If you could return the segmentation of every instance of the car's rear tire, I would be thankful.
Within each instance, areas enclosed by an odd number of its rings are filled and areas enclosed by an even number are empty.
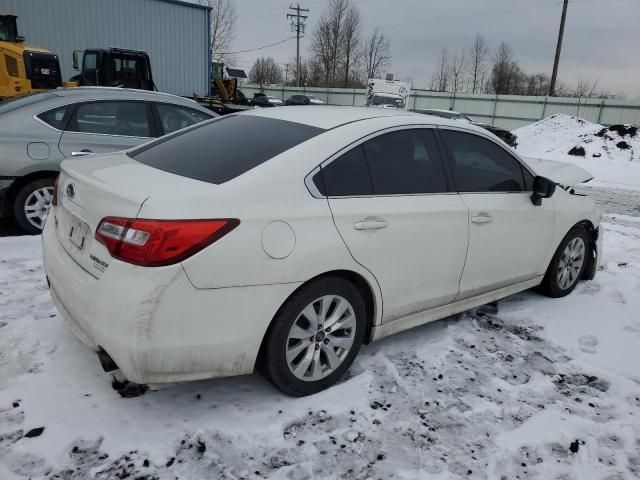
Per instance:
[[[304,396],[318,392],[334,384],[347,370],[357,354],[364,339],[367,324],[365,303],[359,290],[348,280],[338,277],[324,277],[304,285],[289,298],[277,313],[263,343],[257,367],[266,379],[284,393],[294,396]]]
[[[581,226],[574,226],[567,234],[561,242],[553,257],[540,286],[541,293],[553,298],[564,297],[573,291],[584,272],[587,263],[587,256],[589,255],[590,243],[589,237],[587,231]]]
[[[20,188],[14,200],[14,217],[18,225],[25,233],[32,234],[37,234],[41,233],[51,205],[55,178],[41,178],[29,182]]]

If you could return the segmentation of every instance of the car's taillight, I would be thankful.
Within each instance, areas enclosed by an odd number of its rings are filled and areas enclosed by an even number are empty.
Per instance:
[[[106,217],[100,223],[95,234],[96,240],[105,245],[113,257],[132,264],[149,267],[171,265],[182,261],[215,242],[240,224],[239,219],[173,220],[135,219],[116,217]]]
[[[58,202],[58,184],[60,175],[58,175],[55,180],[53,187],[53,191],[52,198],[51,202],[53,206],[57,206]]]

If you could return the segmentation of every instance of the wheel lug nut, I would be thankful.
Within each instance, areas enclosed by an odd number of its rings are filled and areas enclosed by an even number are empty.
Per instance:
[[[324,339],[324,343],[326,346],[329,342],[329,339],[327,338]]]
[[[332,330],[331,329],[329,326],[328,328],[326,328],[325,332],[328,333]]]
[[[319,350],[320,349],[320,345],[318,344],[315,345],[315,350]]]

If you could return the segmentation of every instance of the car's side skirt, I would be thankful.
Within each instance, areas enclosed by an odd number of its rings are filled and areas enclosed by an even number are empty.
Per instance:
[[[541,283],[543,276],[537,276],[535,278],[467,299],[432,309],[412,314],[403,318],[388,323],[373,327],[371,334],[371,341],[375,341],[394,334],[437,320],[471,309],[514,294],[535,287]]]

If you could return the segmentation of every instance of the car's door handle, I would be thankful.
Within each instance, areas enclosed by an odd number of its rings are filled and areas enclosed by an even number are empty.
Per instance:
[[[80,151],[75,151],[71,152],[71,156],[84,156],[93,154],[92,150],[84,149]]]
[[[493,217],[487,214],[482,213],[477,216],[472,217],[471,220],[473,223],[480,224],[489,223],[493,221]]]
[[[357,230],[370,230],[386,228],[387,226],[387,222],[381,219],[372,219],[368,218],[363,220],[359,221],[354,224],[354,228]]]

